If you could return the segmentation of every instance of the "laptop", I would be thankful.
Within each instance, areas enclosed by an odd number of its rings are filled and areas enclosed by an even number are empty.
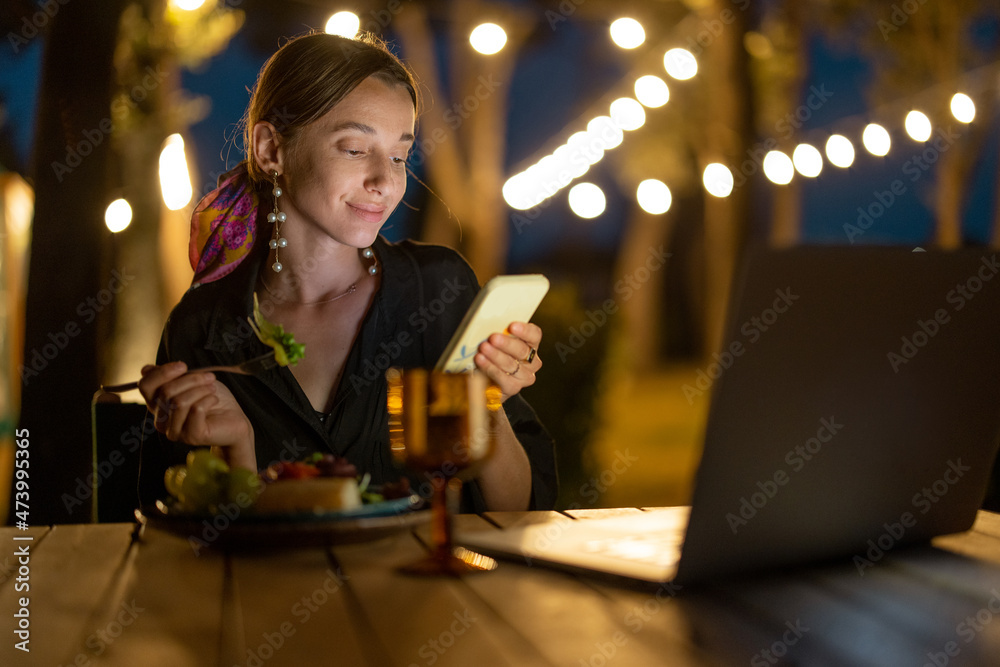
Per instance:
[[[602,519],[554,521],[505,529],[460,533],[458,543],[491,555],[653,583],[705,581],[754,571],[843,558],[852,560],[861,575],[899,547],[970,529],[987,490],[1000,432],[1000,254],[984,248],[955,251],[914,251],[910,248],[810,246],[781,250],[760,249],[749,252],[735,283],[722,350],[701,368],[701,387],[712,396],[691,506]]]

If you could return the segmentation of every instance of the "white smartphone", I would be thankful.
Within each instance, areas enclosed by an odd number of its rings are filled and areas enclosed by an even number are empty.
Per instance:
[[[549,281],[544,275],[538,274],[496,276],[488,281],[478,293],[435,366],[435,370],[450,372],[463,372],[475,368],[474,358],[480,344],[493,333],[504,332],[509,324],[516,321],[528,322],[549,289]]]

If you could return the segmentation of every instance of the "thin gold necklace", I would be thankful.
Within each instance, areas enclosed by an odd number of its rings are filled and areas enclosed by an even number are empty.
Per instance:
[[[307,306],[317,305],[332,302],[354,293],[357,289],[358,281],[354,283],[344,292],[336,296],[327,299],[311,302],[298,302],[288,300],[280,296],[271,290],[262,276],[260,276],[260,281],[266,291],[280,301],[292,303],[296,305]]]

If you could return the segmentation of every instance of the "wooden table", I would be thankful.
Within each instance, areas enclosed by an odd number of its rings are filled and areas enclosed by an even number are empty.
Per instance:
[[[140,541],[132,541],[132,524],[61,525],[20,530],[0,528],[0,642],[0,665],[254,666],[303,665],[429,666],[434,665],[553,665],[600,667],[606,665],[1000,665],[1000,515],[981,512],[972,531],[939,539],[931,546],[890,553],[861,576],[850,560],[789,573],[765,575],[693,590],[636,590],[524,564],[504,563],[495,571],[462,579],[416,579],[395,573],[394,567],[423,553],[418,529],[368,543],[326,548],[302,548],[259,554],[206,552],[196,556],[186,540],[147,528]],[[557,513],[497,513],[456,517],[461,528],[493,530]],[[18,614],[24,583],[29,585],[30,654],[15,649]],[[557,515],[566,520],[588,520],[617,510],[591,510]],[[28,544],[30,556],[23,570],[15,551]]]

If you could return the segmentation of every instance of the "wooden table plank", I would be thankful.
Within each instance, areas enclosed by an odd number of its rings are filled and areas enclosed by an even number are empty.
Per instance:
[[[114,601],[115,609],[135,609],[135,618],[92,664],[128,667],[201,667],[218,664],[230,667],[242,659],[234,647],[221,645],[223,624],[230,622],[221,613],[227,604],[225,597],[225,556],[209,549],[201,549],[198,555],[186,539],[153,529],[146,528],[136,556],[127,571],[119,600]]]
[[[104,643],[109,629],[108,620],[102,612],[106,591],[112,587],[131,540],[132,526],[125,524],[106,524],[93,526],[67,525],[40,532],[42,540],[17,542],[28,547],[29,581],[24,582],[31,588],[27,593],[17,592],[13,586],[5,586],[0,596],[0,608],[8,619],[18,607],[16,598],[26,595],[30,597],[30,664],[51,665],[74,662],[80,654],[87,660]],[[13,632],[9,632],[0,646],[0,664],[14,664],[28,656],[14,647]]]
[[[643,514],[643,509],[627,507],[625,508],[595,509],[585,508],[587,509],[566,509],[564,513],[576,519],[602,518],[601,519],[620,516],[630,516]]]
[[[987,511],[980,510],[977,515],[976,520],[972,528],[973,531],[979,532],[996,538],[1000,538],[1000,514]]]
[[[644,609],[632,614],[631,608],[620,605],[590,579],[528,563],[504,560],[495,571],[482,576],[468,577],[463,580],[466,585],[521,635],[528,639],[548,662],[557,665],[604,664],[614,660],[616,664],[699,665],[719,664],[710,661],[678,633],[673,635],[669,646],[653,646],[638,634]],[[456,516],[456,528],[463,532],[498,529],[474,516]],[[637,594],[636,603],[642,605],[650,598],[657,606],[669,604],[668,597]]]
[[[574,520],[563,513],[552,511],[543,511],[521,512],[511,511],[509,512],[484,512],[483,517],[499,526],[503,528],[509,528],[515,526]]]
[[[316,647],[327,647],[326,656],[336,656],[337,665],[369,665],[361,644],[363,640],[343,591],[345,576],[329,559],[325,548],[307,549],[291,549],[278,553],[237,553],[232,556],[232,575],[241,609],[244,644],[240,651],[244,658],[237,664],[246,665],[259,661],[273,667],[309,665],[321,660]]]
[[[28,540],[13,539],[17,538],[32,537],[31,541],[37,548],[51,528],[47,526],[34,526],[25,531],[20,530],[12,526],[8,527],[0,527],[0,593],[4,590],[6,584],[18,572],[18,562],[15,553],[19,546]]]
[[[352,594],[358,606],[358,612],[384,648],[386,664],[407,667],[413,665],[514,665],[539,664],[539,657],[532,647],[515,633],[457,579],[409,576],[396,572],[397,567],[421,557],[425,552],[411,534],[406,533],[371,544],[336,547],[332,550],[346,577],[346,593]]]

